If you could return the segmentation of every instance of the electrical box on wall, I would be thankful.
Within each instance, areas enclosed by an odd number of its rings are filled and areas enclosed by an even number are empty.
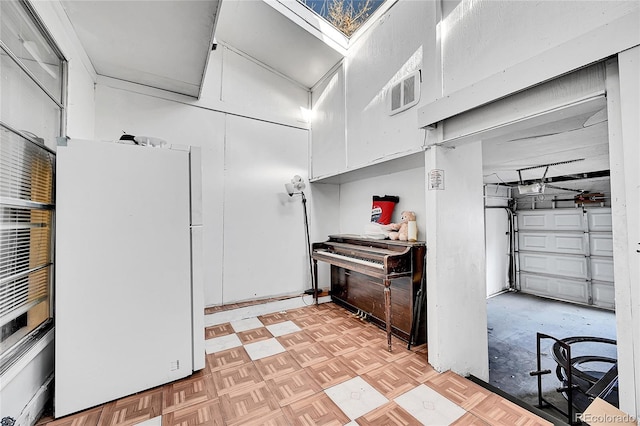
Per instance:
[[[420,98],[420,92],[421,74],[420,70],[417,70],[392,85],[387,94],[389,109],[389,115],[393,115],[403,111],[417,104]]]

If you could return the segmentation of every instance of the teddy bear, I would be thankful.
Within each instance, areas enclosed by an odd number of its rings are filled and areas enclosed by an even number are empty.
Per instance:
[[[409,227],[409,222],[413,221],[414,222],[416,221],[416,217],[414,211],[403,211],[401,214],[401,222],[393,224],[393,231],[389,233],[389,238],[392,240],[408,241]]]

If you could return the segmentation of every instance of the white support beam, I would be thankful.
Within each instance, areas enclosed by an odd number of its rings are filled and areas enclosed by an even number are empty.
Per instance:
[[[453,149],[434,145],[425,152],[426,194],[426,239],[428,251],[427,255],[428,333],[429,363],[438,371],[452,370],[464,376],[471,374],[488,382],[488,357],[485,272],[484,217],[481,141],[461,145]]]
[[[611,177],[614,269],[619,381],[619,391],[620,409],[636,417],[640,416],[640,287],[640,225],[640,174],[637,169],[640,162],[640,126],[638,120],[640,113],[640,85],[638,79],[640,72],[640,46],[619,54],[618,60],[610,60],[607,64],[607,94],[609,129],[609,142]]]

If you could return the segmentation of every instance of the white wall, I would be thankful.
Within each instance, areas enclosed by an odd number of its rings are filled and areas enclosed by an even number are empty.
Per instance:
[[[201,99],[197,101],[177,95],[101,77],[96,90],[96,140],[116,140],[123,131],[136,135],[157,136],[171,143],[202,146],[203,188],[203,233],[205,306],[289,294],[298,294],[310,287],[310,276],[305,246],[302,205],[300,195],[290,199],[283,186],[297,173],[308,182],[308,124],[298,122],[299,106],[307,105],[308,92],[230,50],[225,50],[210,62]],[[321,227],[336,223],[338,219],[316,220],[315,188],[307,187],[311,241],[324,239]],[[338,191],[319,191],[325,209],[337,211]]]
[[[56,1],[32,1],[33,6],[68,61],[67,115],[67,135],[72,137],[89,139],[93,137],[95,118],[95,108],[94,85],[97,77],[94,69],[79,41],[60,3]]]
[[[415,212],[418,225],[418,240],[425,241],[425,205],[424,168],[421,167],[360,180],[340,185],[340,233],[357,234],[363,234],[367,224],[371,222],[372,195],[394,195],[399,196],[399,202],[395,207],[391,222],[396,223],[400,222],[401,211],[408,210]]]
[[[508,200],[509,192],[508,188],[502,185],[486,185],[485,190],[485,240],[486,262],[486,293],[487,297],[500,292],[508,288],[509,243],[510,238],[508,234],[509,224],[509,214],[505,208],[508,204]]]
[[[303,176],[307,181],[308,136],[307,131],[228,115],[226,127],[225,157],[224,238],[223,301],[237,301],[300,293],[312,286],[310,276],[301,196],[289,197],[283,185],[295,175]],[[308,204],[313,203],[312,191],[307,190]],[[314,232],[311,237],[314,242],[317,238]]]
[[[311,163],[312,175],[315,179],[321,176],[329,175],[346,170],[347,166],[346,145],[346,130],[344,66],[340,65],[337,69],[316,87],[312,89],[312,142]]]
[[[435,32],[435,2],[398,2],[385,14],[368,34],[349,47],[346,64],[347,166],[353,168],[369,164],[385,156],[417,149],[421,146],[423,133],[418,131],[416,124],[416,107],[392,116],[388,114],[388,90],[392,85],[416,70],[422,70],[422,84],[421,91],[423,95],[432,93],[436,86],[435,70],[429,66],[435,53],[436,40],[432,36]]]
[[[640,43],[640,32],[637,24],[640,19],[640,3],[633,1],[623,1],[519,2],[484,0],[443,1],[443,19],[439,35],[442,40],[443,93],[435,100],[423,100],[418,112],[419,126],[426,126],[500,98],[565,74],[584,66],[604,59]]]
[[[314,116],[319,118],[313,122],[313,162],[314,178],[358,168],[381,161],[388,157],[419,151],[424,142],[425,134],[416,127],[416,107],[390,116],[388,104],[388,90],[392,85],[416,70],[421,70],[422,79],[421,90],[422,96],[432,97],[439,87],[438,77],[439,69],[433,60],[438,54],[436,48],[436,2],[398,2],[350,47],[342,69],[333,77],[313,90],[313,102]],[[346,127],[346,135],[341,135],[339,129]],[[328,155],[328,149],[333,150],[333,155]]]
[[[638,6],[636,1],[571,1],[545,2],[543,6],[537,2],[488,1],[476,1],[462,0],[452,9],[443,11],[442,35],[443,45],[443,86],[445,95],[470,86],[475,83],[582,35],[592,29],[613,21],[627,14]],[[496,25],[486,25],[491,21]]]

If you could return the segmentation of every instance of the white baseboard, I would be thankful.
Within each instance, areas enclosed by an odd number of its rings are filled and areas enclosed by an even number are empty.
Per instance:
[[[52,373],[46,380],[26,406],[16,421],[15,426],[33,426],[40,418],[44,410],[46,404],[52,394],[52,383],[54,375]]]
[[[205,315],[205,327],[248,318],[255,317],[262,315],[299,308],[316,304],[311,295],[287,299],[255,305],[235,309],[227,311],[223,311]],[[318,303],[327,303],[331,301],[331,296],[318,297]]]

